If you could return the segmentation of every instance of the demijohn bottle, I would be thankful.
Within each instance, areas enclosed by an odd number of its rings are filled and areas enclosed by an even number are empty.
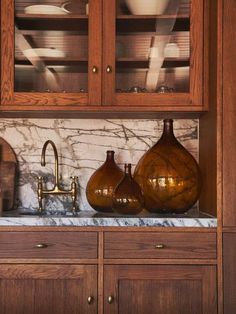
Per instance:
[[[106,160],[101,167],[96,170],[90,178],[87,184],[86,193],[87,199],[92,208],[99,212],[112,212],[112,196],[115,188],[122,178],[123,176],[123,171],[119,168],[115,162],[114,157],[114,151],[108,150]]]
[[[156,213],[184,213],[193,206],[198,199],[200,194],[201,179],[199,167],[196,161],[193,157],[179,142],[174,135],[173,128],[173,120],[169,119],[164,119],[164,127],[162,135],[158,142],[144,154],[135,169],[134,178],[141,188],[144,195],[145,208],[149,211]]]
[[[117,186],[115,189],[113,196],[113,210],[118,213],[121,214],[137,214],[142,211],[143,207],[143,197],[142,192],[140,186],[136,183],[132,177],[131,170],[131,164],[125,164],[125,168],[124,166],[125,171],[124,175],[121,181]]]

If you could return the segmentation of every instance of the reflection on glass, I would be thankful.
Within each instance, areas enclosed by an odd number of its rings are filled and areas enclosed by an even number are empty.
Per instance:
[[[190,47],[189,33],[190,27],[190,0],[152,0],[148,1],[136,0],[117,0],[116,42],[116,91],[121,92],[133,92],[134,85],[138,89],[144,92],[158,92],[160,87],[164,85],[168,87],[168,92],[189,92],[189,69]]]
[[[43,0],[39,1],[33,0],[15,0],[15,91],[38,92],[87,92],[88,84],[88,11],[88,0],[75,1]]]

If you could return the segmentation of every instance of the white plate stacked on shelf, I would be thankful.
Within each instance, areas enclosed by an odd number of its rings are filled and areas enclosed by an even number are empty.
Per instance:
[[[24,8],[24,13],[29,14],[42,14],[55,15],[59,15],[63,14],[64,15],[68,13],[60,7],[55,6],[51,5],[32,5]]]

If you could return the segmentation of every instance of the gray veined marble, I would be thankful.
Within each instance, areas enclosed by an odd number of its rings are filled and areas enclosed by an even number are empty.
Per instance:
[[[80,226],[123,227],[132,227],[130,226],[139,227],[206,227],[217,227],[217,219],[205,216],[200,216],[200,218],[193,217],[186,215],[186,218],[180,217],[134,217],[121,217],[114,214],[108,217],[107,216],[97,215],[92,211],[85,211],[78,213],[76,217],[68,216],[37,216],[31,217],[33,216],[0,217],[0,226]]]
[[[54,179],[53,175],[54,167],[52,150],[47,150],[46,163],[46,167],[41,167],[40,162],[41,153],[44,142],[49,139],[54,141],[58,149],[61,175],[65,188],[70,186],[70,177],[74,175],[79,176],[79,185],[78,206],[81,211],[87,211],[91,210],[86,198],[85,191],[87,182],[92,173],[104,162],[106,155],[106,151],[111,149],[115,151],[115,159],[121,167],[126,162],[136,165],[141,156],[160,138],[163,125],[161,120],[149,120],[145,119],[129,120],[108,120],[74,119],[69,120],[63,119],[58,120],[50,119],[0,119],[0,135],[15,149],[19,163],[20,174],[18,186],[18,206],[27,211],[35,211],[38,207],[37,195],[36,191],[37,187],[37,183],[36,176],[43,175],[47,180],[46,187],[50,188]],[[184,146],[198,159],[198,120],[188,120],[175,120],[174,125],[175,134]],[[46,207],[49,212],[53,214],[59,211],[68,211],[71,207],[71,201],[70,197],[49,197],[47,201]],[[136,225],[142,222],[135,222]],[[122,223],[126,224],[125,219]]]

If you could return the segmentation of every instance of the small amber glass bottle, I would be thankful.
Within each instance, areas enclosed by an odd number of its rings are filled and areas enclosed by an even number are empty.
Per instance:
[[[131,164],[125,164],[125,168],[124,166],[125,172],[123,178],[120,183],[119,183],[115,189],[113,196],[113,210],[118,213],[121,214],[137,214],[142,211],[143,207],[143,198],[141,189],[137,183],[136,183],[132,177],[131,170]]]

